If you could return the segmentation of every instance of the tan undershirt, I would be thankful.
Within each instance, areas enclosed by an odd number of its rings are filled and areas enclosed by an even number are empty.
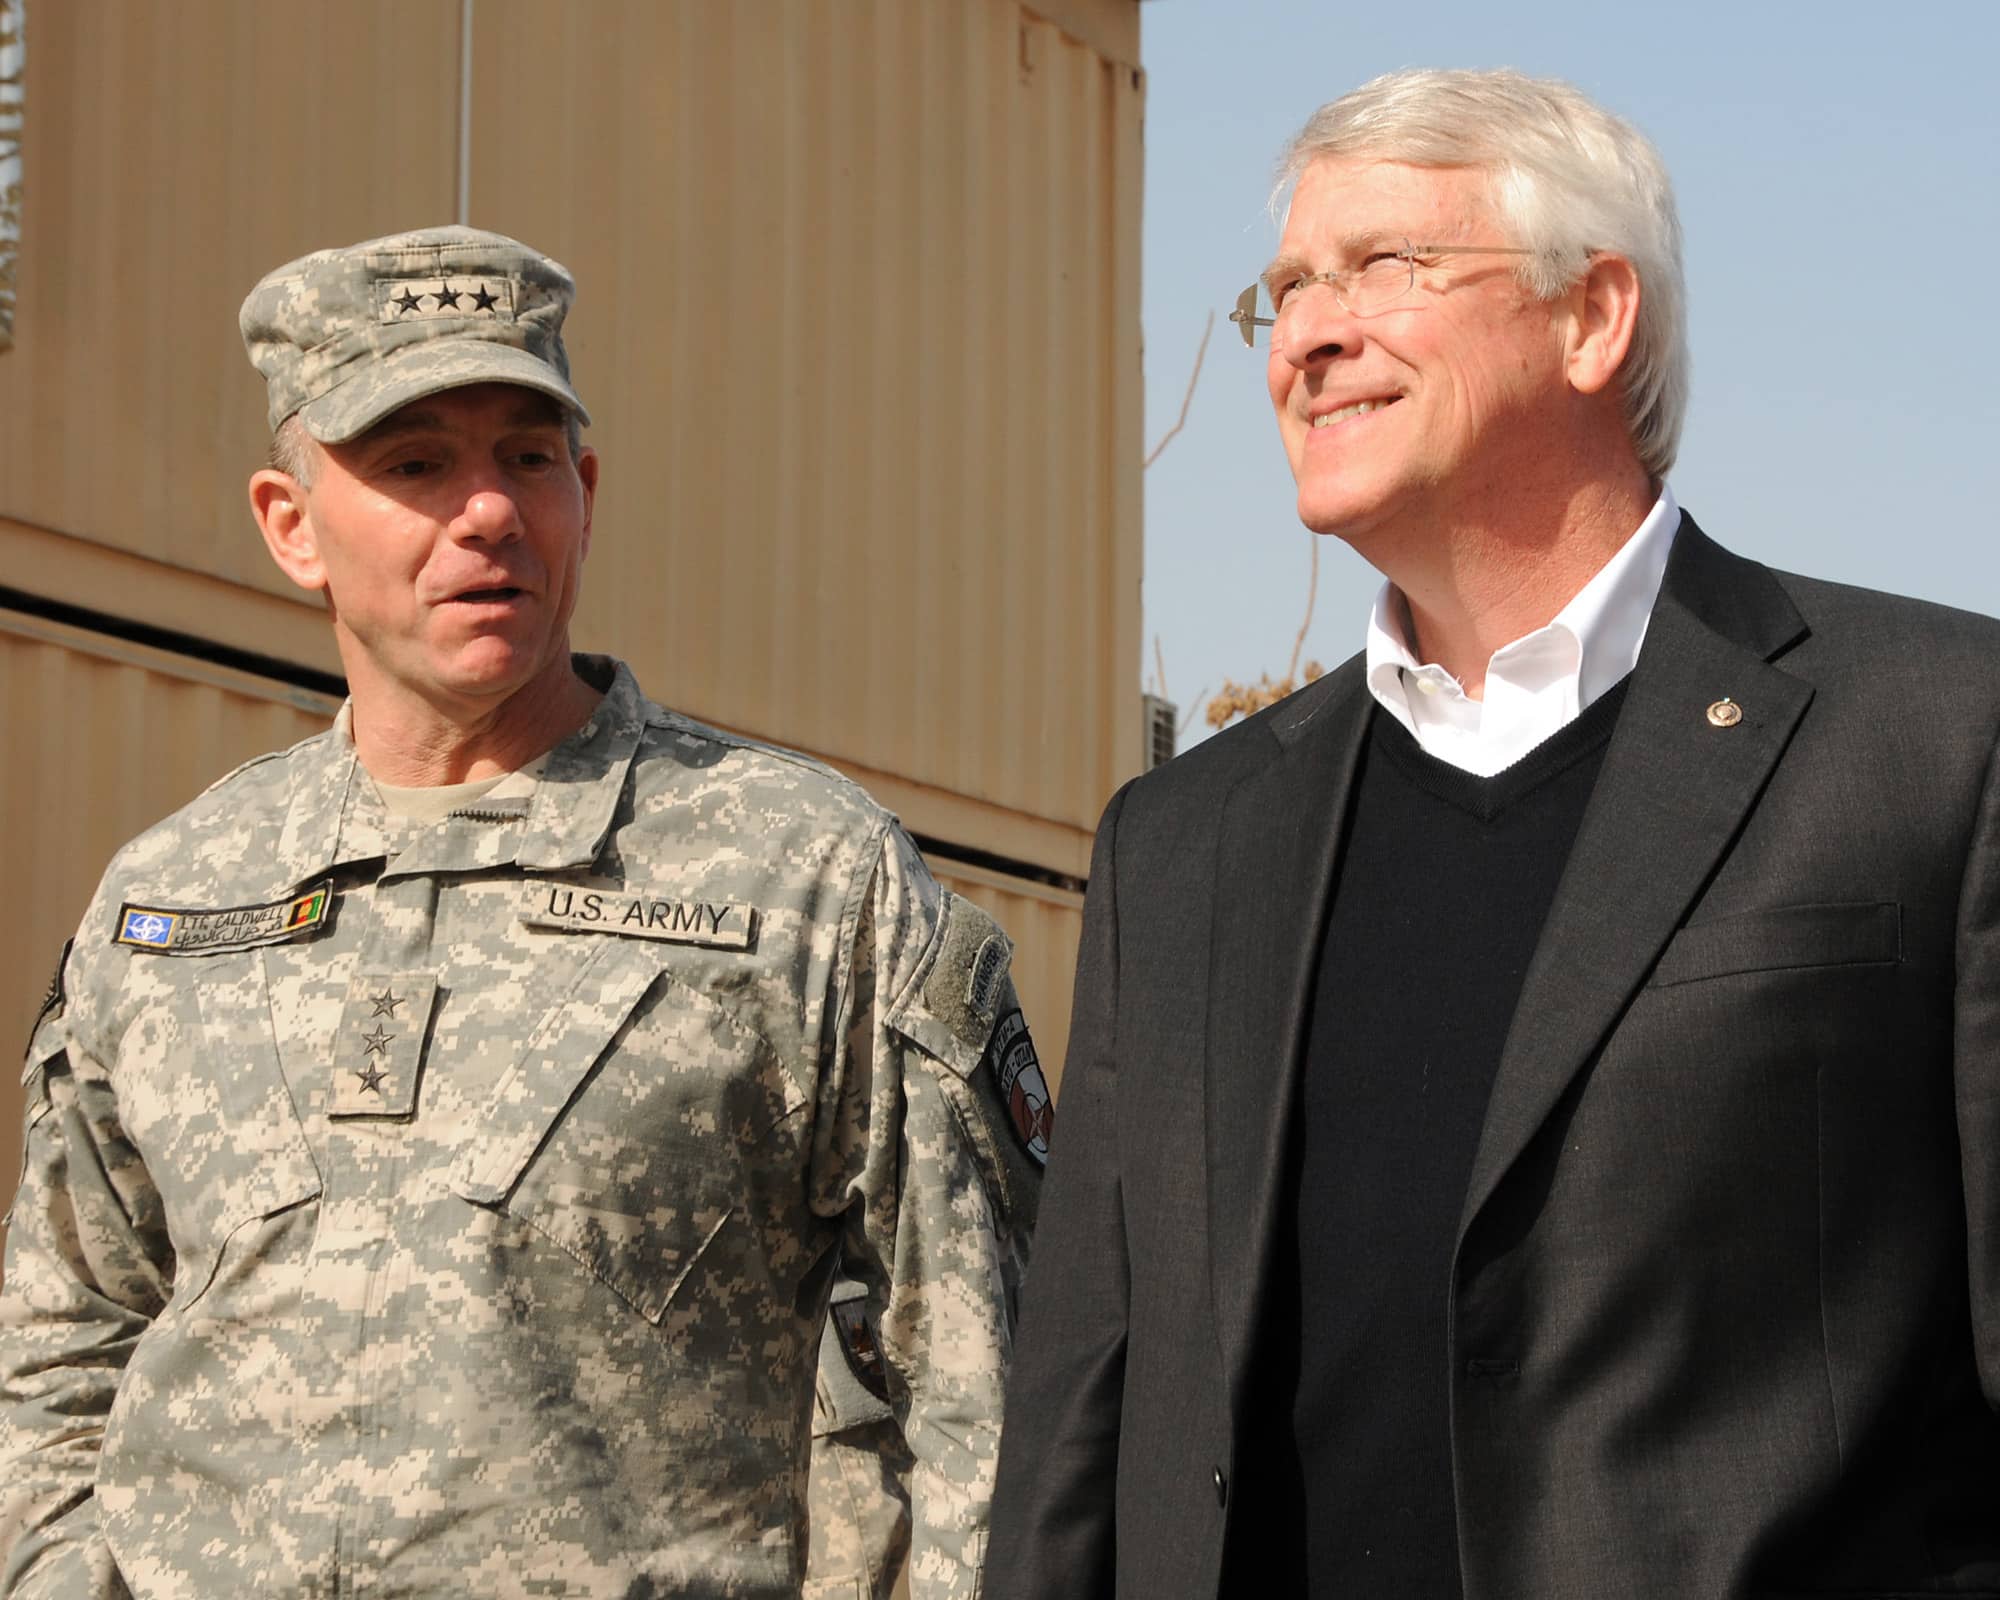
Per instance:
[[[376,788],[386,809],[397,819],[433,825],[455,810],[475,803],[514,773],[501,773],[452,785],[408,787],[393,786],[374,780]],[[538,777],[548,758],[544,755],[520,770],[523,776]]]

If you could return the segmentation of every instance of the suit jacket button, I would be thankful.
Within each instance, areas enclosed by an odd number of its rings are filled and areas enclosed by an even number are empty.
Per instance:
[[[1213,1471],[1213,1482],[1218,1505],[1226,1508],[1227,1498],[1227,1481],[1220,1467],[1216,1466]]]

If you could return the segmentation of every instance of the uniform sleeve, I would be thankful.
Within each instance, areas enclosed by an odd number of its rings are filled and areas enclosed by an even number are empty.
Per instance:
[[[836,1282],[822,1344],[816,1387],[808,1500],[810,1535],[802,1600],[891,1600],[909,1554],[911,1458],[889,1398],[886,1368],[874,1329],[867,1319],[865,1285],[845,1277]]]
[[[1008,971],[1012,945],[984,911],[935,884],[901,830],[890,828],[856,924],[835,1063],[824,1081],[815,1148],[815,1206],[845,1219],[844,1265],[863,1288],[866,1314],[878,1338],[893,1416],[910,1456],[910,1582],[911,1600],[965,1600],[979,1594],[1016,1294],[1023,1275],[1052,1110]]]
[[[109,1600],[129,1596],[99,1529],[93,1486],[103,1428],[131,1351],[167,1298],[173,1262],[156,1190],[121,1128],[108,1076],[74,1039],[63,1014],[59,973],[52,1001],[31,1040],[24,1079],[27,1138],[20,1185],[10,1218],[0,1302],[0,1595],[13,1600]]]

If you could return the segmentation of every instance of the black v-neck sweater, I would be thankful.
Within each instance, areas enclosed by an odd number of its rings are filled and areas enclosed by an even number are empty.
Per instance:
[[[1292,1128],[1294,1132],[1259,1367],[1261,1392],[1237,1482],[1253,1496],[1230,1550],[1232,1575],[1261,1570],[1257,1593],[1328,1600],[1444,1600],[1460,1594],[1449,1429],[1451,1368],[1447,1316],[1455,1235],[1493,1079],[1525,976],[1624,697],[1623,683],[1519,762],[1491,778],[1478,778],[1424,753],[1405,729],[1378,708],[1372,720],[1331,901]]]

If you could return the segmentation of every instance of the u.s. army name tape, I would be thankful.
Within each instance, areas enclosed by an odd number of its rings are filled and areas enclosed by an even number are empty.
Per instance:
[[[603,933],[736,950],[750,949],[758,917],[754,907],[673,896],[650,896],[540,882],[527,887],[517,919],[524,924],[573,932]]]

